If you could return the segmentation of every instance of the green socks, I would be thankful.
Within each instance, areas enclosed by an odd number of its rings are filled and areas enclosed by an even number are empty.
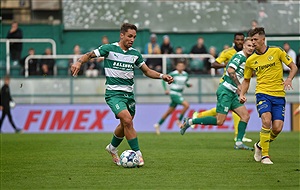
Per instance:
[[[216,117],[210,116],[206,116],[208,117],[196,118],[192,120],[192,124],[196,124],[207,125],[217,125],[217,121]]]
[[[123,138],[124,137],[117,137],[114,133],[111,143],[111,145],[115,147],[115,148],[118,147],[121,142],[122,142]]]
[[[242,140],[245,134],[246,126],[247,128],[247,123],[242,121],[239,121],[238,127],[238,131],[237,140],[235,141],[239,141],[242,142]]]
[[[132,150],[136,151],[140,150],[139,147],[138,140],[137,136],[136,138],[128,140],[127,139],[129,146],[130,146]]]

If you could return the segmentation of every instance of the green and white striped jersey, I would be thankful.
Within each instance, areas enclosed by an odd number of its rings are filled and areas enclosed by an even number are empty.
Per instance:
[[[137,66],[139,68],[145,63],[143,59],[141,54],[134,48],[130,48],[126,51],[122,50],[117,42],[110,44],[105,44],[94,50],[95,55],[98,57],[105,57],[104,63],[104,67],[106,79],[106,90],[133,92],[134,82],[134,66]]]
[[[247,57],[245,56],[243,51],[239,51],[232,57],[226,66],[226,72],[224,76],[223,75],[223,80],[224,80],[221,84],[231,91],[235,93],[237,89],[237,86],[233,80],[232,80],[227,71],[228,68],[231,67],[235,69],[236,75],[241,84],[244,79],[244,74],[245,64]]]
[[[170,94],[182,95],[183,89],[184,91],[185,86],[189,87],[191,85],[188,82],[189,78],[188,73],[184,71],[181,72],[183,73],[179,73],[178,70],[175,70],[169,73],[169,75],[173,77],[174,80],[173,83],[170,84]],[[166,84],[163,80],[164,88],[166,91]]]

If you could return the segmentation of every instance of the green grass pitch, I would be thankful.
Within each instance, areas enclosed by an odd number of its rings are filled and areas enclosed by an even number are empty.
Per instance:
[[[271,143],[270,156],[275,165],[265,165],[255,162],[251,151],[233,149],[233,133],[186,133],[183,137],[179,133],[163,133],[159,136],[149,133],[138,133],[140,146],[144,156],[145,167],[129,169],[120,167],[113,164],[110,156],[105,150],[105,146],[110,142],[112,135],[108,133],[82,134],[1,134],[1,189],[125,189],[244,189],[299,189],[300,170],[299,141],[299,133],[293,132],[281,133],[277,139]],[[119,148],[119,155],[123,150],[130,149],[125,139]],[[247,133],[248,138],[258,139],[259,132]],[[252,146],[253,142],[245,144]]]

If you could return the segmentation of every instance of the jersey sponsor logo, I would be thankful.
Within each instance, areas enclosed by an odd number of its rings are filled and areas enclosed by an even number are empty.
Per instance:
[[[113,65],[115,67],[121,68],[119,67],[124,68],[128,68],[132,69],[135,67],[131,64],[122,63],[118,62],[114,62]]]
[[[287,53],[286,55],[286,59],[289,61],[291,58]]]
[[[255,70],[256,71],[267,69],[267,68],[275,66],[275,62],[268,64],[256,67]]]

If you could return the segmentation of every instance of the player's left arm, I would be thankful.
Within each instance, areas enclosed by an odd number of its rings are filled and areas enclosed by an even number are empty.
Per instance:
[[[287,79],[283,82],[284,84],[284,89],[287,90],[293,89],[292,85],[292,81],[296,74],[298,70],[298,69],[294,62],[292,62],[288,65],[287,65],[290,69],[289,75],[288,75]]]
[[[284,85],[284,89],[287,90],[293,89],[292,85],[292,81],[298,70],[298,69],[294,62],[293,61],[293,60],[286,52],[281,49],[280,50],[280,60],[290,68],[290,70],[289,74],[287,78],[283,83]]]
[[[140,68],[145,75],[150,78],[157,79],[162,79],[170,84],[173,82],[173,77],[167,74],[163,74],[151,69],[145,64],[143,64]]]

